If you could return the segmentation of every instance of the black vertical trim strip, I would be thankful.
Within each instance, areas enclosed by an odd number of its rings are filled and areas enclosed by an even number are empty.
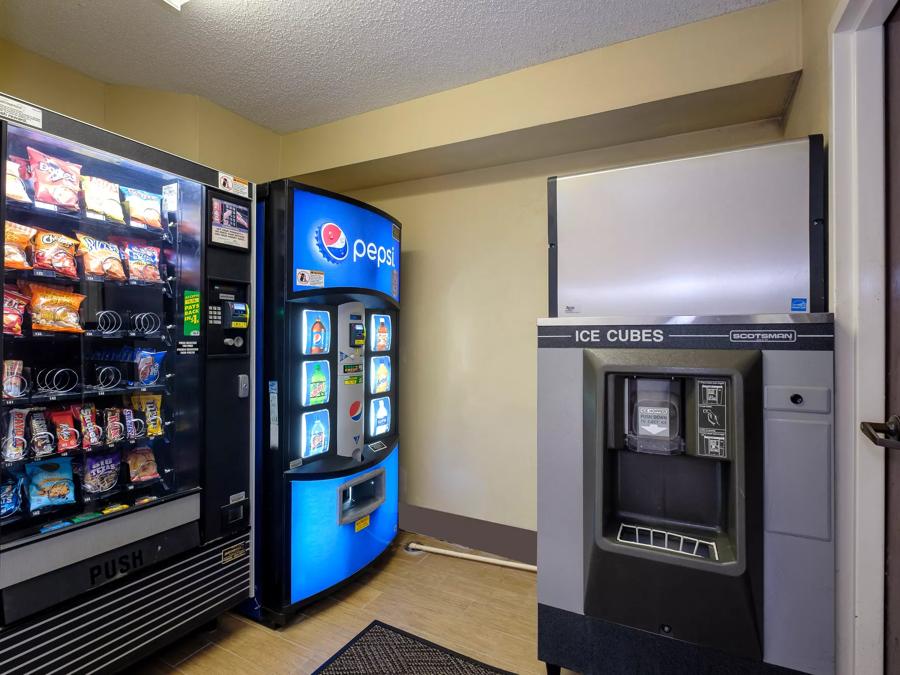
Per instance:
[[[548,177],[547,190],[548,214],[548,317],[557,317],[558,299],[558,266],[557,235],[557,177]]]
[[[824,140],[821,134],[809,136],[809,252],[810,296],[809,311],[813,313],[828,312],[828,246],[827,201],[826,187],[827,183],[827,159],[824,147]]]

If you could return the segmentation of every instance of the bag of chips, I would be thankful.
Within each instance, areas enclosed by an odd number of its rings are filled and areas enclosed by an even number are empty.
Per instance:
[[[82,176],[81,183],[88,217],[97,217],[123,224],[125,223],[123,208],[119,196],[119,185],[97,177]]]
[[[31,463],[26,465],[26,472],[28,479],[28,490],[30,509],[34,511],[45,507],[74,503],[75,499],[74,483],[71,458],[61,457],[48,461]]]
[[[116,487],[119,477],[121,460],[120,453],[116,451],[108,454],[91,454],[86,457],[83,478],[83,487],[86,492],[95,494],[109,491]]]
[[[130,225],[158,230],[163,230],[161,218],[161,195],[149,193],[135,188],[121,187],[124,202],[128,205]]]
[[[148,447],[142,447],[130,450],[126,454],[126,460],[128,464],[130,477],[131,482],[140,482],[159,478],[158,466],[152,449]]]
[[[78,274],[75,262],[75,255],[78,241],[62,234],[44,230],[38,230],[35,240],[34,268],[51,270],[69,278],[78,279]]]
[[[134,384],[146,386],[156,384],[159,380],[162,371],[161,369],[162,363],[167,353],[166,351],[153,351],[138,349],[135,354],[135,360],[137,375],[137,380]]]
[[[85,274],[89,276],[107,278],[124,282],[126,278],[122,262],[120,250],[116,244],[91,237],[78,231],[77,236],[79,244],[79,254],[82,258]]]
[[[7,159],[6,162],[6,196],[10,199],[17,202],[31,204],[31,200],[28,195],[25,187],[25,183],[20,173],[20,168],[17,162]]]
[[[0,457],[7,462],[13,462],[21,460],[27,457],[26,422],[29,409],[24,408],[10,410],[8,414],[7,425],[7,430],[0,446]]]
[[[54,410],[48,412],[48,417],[55,430],[59,452],[66,452],[77,448],[79,443],[79,436],[74,424],[74,419],[71,410]]]
[[[5,249],[4,264],[6,268],[28,270],[32,269],[29,259],[33,246],[34,237],[38,230],[34,228],[7,221],[5,225]]]
[[[0,519],[11,517],[19,512],[22,504],[22,489],[25,479],[23,474],[9,474],[0,484]]]
[[[25,312],[29,302],[29,298],[17,291],[15,287],[5,286],[3,293],[3,333],[13,335],[21,335]]]
[[[86,296],[57,288],[35,283],[29,281],[31,312],[32,328],[36,330],[79,333],[83,332],[80,322],[79,309]]]
[[[138,244],[131,241],[114,239],[119,244],[128,267],[128,275],[131,280],[158,283],[162,283],[159,269],[160,257],[160,249],[156,247]]]
[[[80,211],[79,201],[80,175],[81,165],[55,158],[28,146],[27,150],[30,168],[34,183],[35,201],[54,206],[61,210],[70,211]]]

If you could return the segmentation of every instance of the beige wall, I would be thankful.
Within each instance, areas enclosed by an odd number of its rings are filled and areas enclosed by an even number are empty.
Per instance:
[[[547,239],[546,180],[548,176],[641,162],[780,139],[780,123],[771,121],[720,129],[358,191],[354,196],[386,210],[403,222],[402,257],[401,368],[401,493],[406,503],[528,529],[536,528],[536,319],[547,314]]]
[[[258,182],[279,177],[281,136],[196,95],[151,90],[139,87],[106,84],[88,77],[65,65],[50,60],[0,39],[0,91],[211,167]]]

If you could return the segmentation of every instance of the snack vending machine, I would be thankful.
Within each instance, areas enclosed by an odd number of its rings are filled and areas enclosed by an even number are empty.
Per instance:
[[[249,611],[253,617],[279,626],[298,608],[330,591],[372,562],[393,541],[398,529],[397,337],[400,270],[400,224],[385,213],[350,198],[284,180],[259,187],[257,220],[266,224],[260,234],[259,305],[264,308],[258,330],[264,349],[258,366],[260,395],[258,400],[257,489],[264,502],[257,514],[257,597]]]
[[[2,340],[2,424],[0,428],[0,672],[94,672],[120,669],[213,618],[250,595],[251,365],[249,331],[252,202],[246,197],[218,190],[222,176],[215,171],[14,99],[0,96],[0,149],[4,164],[0,182],[0,223],[4,223],[4,316]]]

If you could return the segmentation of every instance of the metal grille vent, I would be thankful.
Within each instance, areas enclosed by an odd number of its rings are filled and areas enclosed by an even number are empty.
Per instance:
[[[621,523],[617,535],[617,542],[665,551],[691,557],[719,561],[719,556],[715,542],[703,540],[673,532],[648,527]]]

